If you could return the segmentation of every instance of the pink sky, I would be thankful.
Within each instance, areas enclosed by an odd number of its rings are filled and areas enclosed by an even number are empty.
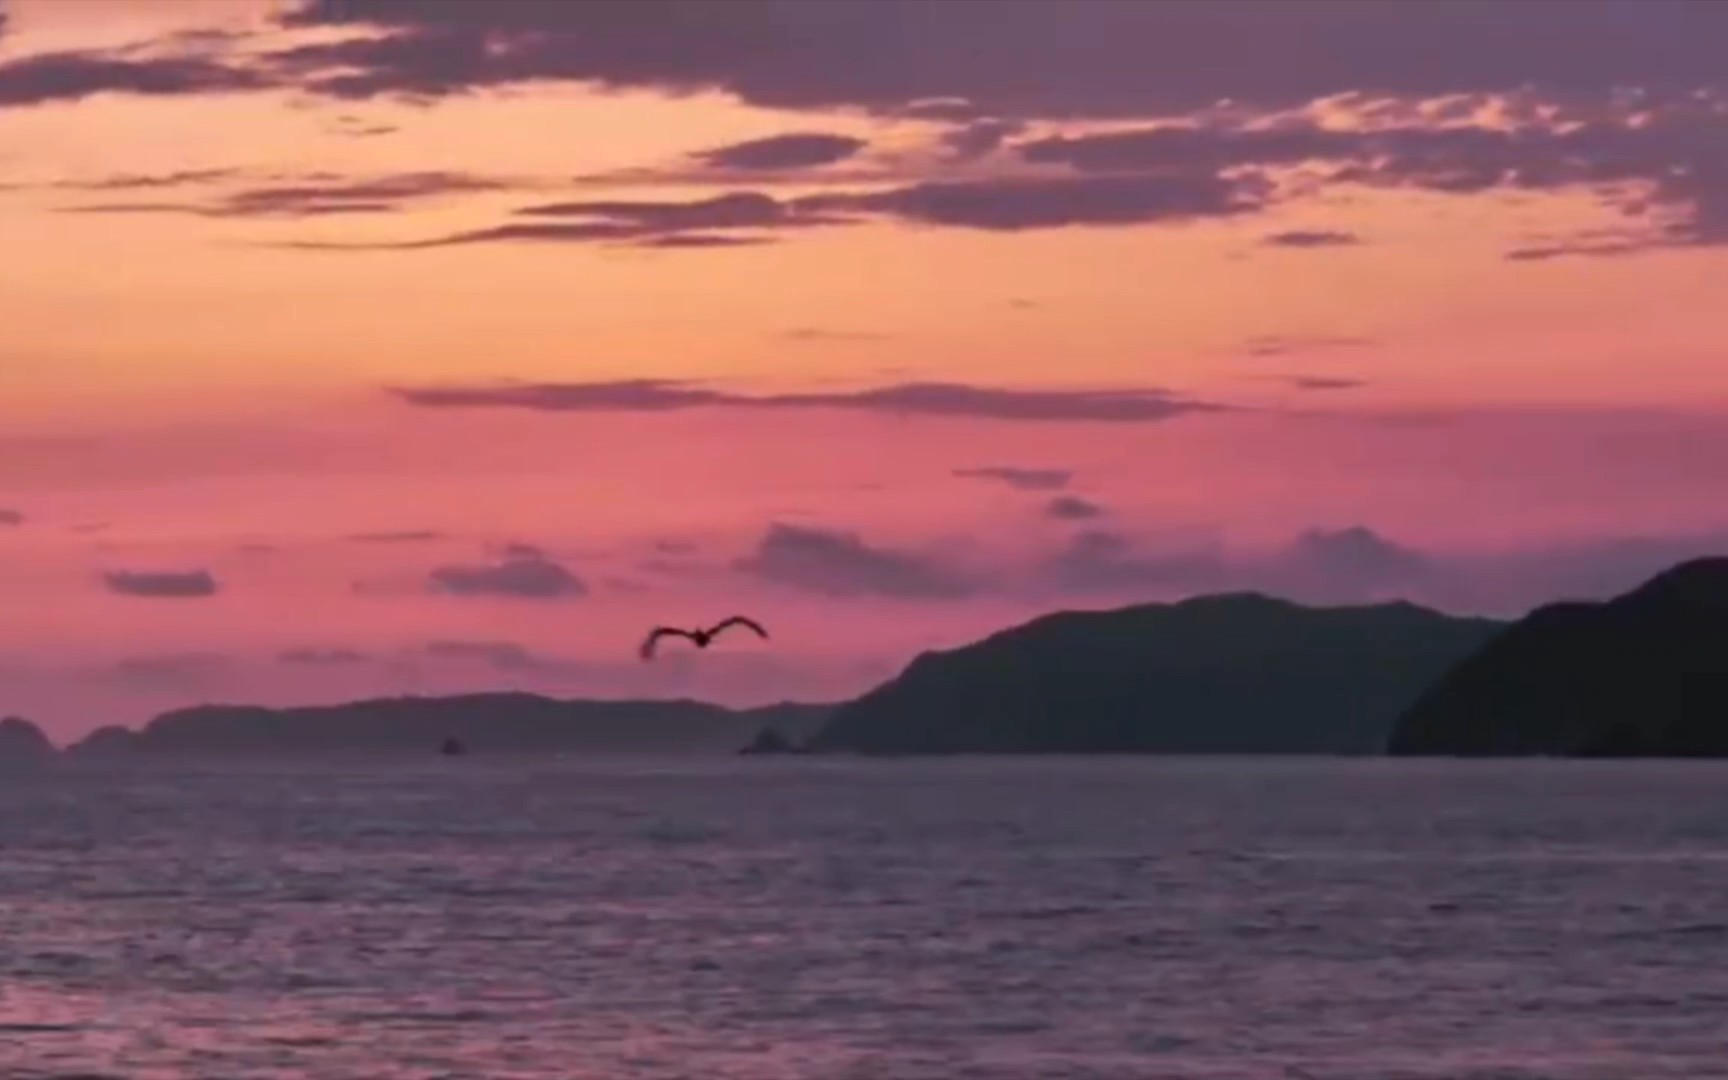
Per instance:
[[[593,4],[77,0],[0,0],[0,598],[0,711],[37,718],[59,739],[195,701],[320,702],[381,693],[520,688],[574,695],[702,696],[733,703],[847,695],[911,658],[1040,612],[1250,587],[1329,603],[1405,595],[1449,609],[1515,613],[1552,597],[1616,592],[1675,559],[1721,550],[1728,531],[1728,322],[1721,301],[1728,227],[1728,122],[1713,6],[1666,3],[1356,7],[1287,0],[1216,7],[1033,0],[1011,6],[748,2]],[[700,622],[741,609],[775,635],[646,666],[633,653],[646,625]]]

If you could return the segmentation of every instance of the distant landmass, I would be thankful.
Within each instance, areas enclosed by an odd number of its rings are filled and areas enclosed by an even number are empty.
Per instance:
[[[52,758],[55,753],[55,748],[47,737],[37,726],[26,720],[16,717],[0,718],[0,766],[12,764],[34,764]]]
[[[692,700],[559,700],[525,692],[377,699],[330,706],[283,708],[210,705],[169,711],[136,730],[104,727],[67,749],[75,755],[374,753],[436,755],[441,748],[482,755],[621,751],[773,754],[1129,753],[1654,756],[1728,756],[1728,557],[1682,563],[1612,601],[1550,603],[1514,623],[1444,614],[1405,602],[1323,608],[1252,594],[1213,595],[1172,603],[1047,615],[953,650],[920,654],[900,675],[844,705],[789,703],[740,710]],[[44,734],[27,720],[0,720],[0,763],[41,760],[55,754]]]
[[[1501,756],[1532,755],[1640,757],[1728,756],[1728,558],[1710,558],[1679,564],[1624,595],[1602,603],[1567,602],[1543,606],[1507,629],[1423,693],[1399,721],[1388,750],[1399,755]]]
[[[809,744],[811,750],[895,754],[976,753],[1379,753],[1399,716],[1429,683],[1504,628],[1494,619],[1453,617],[1404,602],[1352,607],[1314,608],[1257,594],[1228,594],[1094,612],[1065,612],[1042,617],[957,649],[920,655],[897,678],[837,709]]]
[[[561,700],[525,693],[493,693],[445,697],[399,697],[328,706],[284,708],[209,705],[177,710],[157,716],[138,731],[116,727],[102,728],[67,749],[76,755],[385,753],[434,755],[451,739],[467,754],[541,754],[563,752],[730,752],[767,728],[790,740],[804,740],[823,720],[832,706],[791,703],[739,710],[691,700],[635,701]]]

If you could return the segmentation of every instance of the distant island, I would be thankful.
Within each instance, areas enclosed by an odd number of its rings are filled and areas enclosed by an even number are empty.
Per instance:
[[[1453,617],[1403,602],[1354,607],[1314,608],[1257,594],[1230,594],[1102,611],[1058,613],[1028,622],[958,649],[921,655],[898,677],[838,709],[811,742],[811,749],[879,754],[1014,753],[1373,754],[1382,750],[1396,718],[1424,687],[1499,631],[1504,624],[1489,619]]]
[[[854,700],[837,705],[791,703],[738,710],[692,700],[560,700],[528,693],[388,698],[317,707],[200,706],[164,713],[137,730],[103,727],[67,749],[77,757],[191,754],[433,754],[455,747],[475,755],[607,752],[950,754],[966,753],[1365,754],[1472,756],[1728,756],[1728,557],[1685,562],[1610,601],[1550,603],[1515,622],[1452,616],[1405,602],[1316,608],[1257,594],[1224,594],[1108,610],[1052,613],[958,648],[919,655],[900,674]],[[0,722],[0,763],[46,760],[55,749],[34,725],[12,717]]]
[[[158,716],[138,731],[116,727],[101,728],[67,749],[76,756],[345,753],[432,756],[455,746],[465,755],[579,752],[729,752],[768,727],[791,739],[805,739],[823,720],[832,706],[789,703],[739,710],[691,700],[561,700],[528,693],[493,693],[455,696],[382,698],[337,705],[284,708],[209,705],[176,710]]]
[[[1671,757],[1728,756],[1728,557],[1683,562],[1623,595],[1603,603],[1563,602],[1538,608],[1461,663],[1421,695],[1400,720],[1388,749],[1394,755]]]

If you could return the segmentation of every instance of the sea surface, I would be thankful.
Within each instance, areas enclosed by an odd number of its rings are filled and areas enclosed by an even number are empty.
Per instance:
[[[1728,763],[1484,762],[1213,759],[609,759],[552,763],[469,758],[387,766],[353,762],[80,766],[0,775],[0,1077],[586,1080],[1155,1080],[1721,1080],[1728,1077]]]

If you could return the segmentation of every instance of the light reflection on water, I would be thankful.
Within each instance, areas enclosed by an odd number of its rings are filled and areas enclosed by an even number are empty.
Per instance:
[[[78,766],[0,777],[0,1073],[7,1077],[204,1077],[819,1080],[1106,1078],[1110,1080],[1722,1080],[1728,1066],[1728,763],[986,759],[931,762],[814,760],[513,762],[471,759],[395,768],[350,764]]]

